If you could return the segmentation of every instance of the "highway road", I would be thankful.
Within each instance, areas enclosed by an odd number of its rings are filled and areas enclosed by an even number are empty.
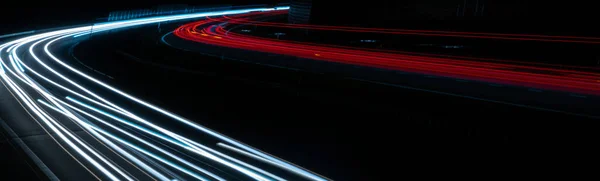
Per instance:
[[[253,18],[285,14],[287,7],[280,7],[277,11],[267,8],[156,17],[104,23],[8,36],[0,36],[0,71],[2,86],[0,90],[0,113],[13,140],[20,140],[24,150],[43,175],[52,180],[331,180],[327,178],[276,156],[296,148],[298,153],[287,153],[286,157],[315,158],[310,168],[322,168],[317,172],[342,178],[362,180],[398,173],[397,167],[383,167],[381,163],[409,164],[401,170],[421,170],[414,164],[424,159],[408,153],[418,161],[411,162],[404,158],[396,160],[401,151],[384,146],[404,140],[404,150],[414,149],[405,140],[420,141],[411,133],[427,131],[415,130],[409,121],[398,127],[388,125],[401,119],[391,119],[386,122],[373,121],[384,114],[370,114],[359,117],[372,124],[359,123],[352,129],[346,129],[355,122],[345,122],[354,115],[351,110],[334,111],[336,106],[307,105],[331,116],[317,116],[304,112],[283,116],[285,120],[265,124],[272,127],[262,129],[276,131],[323,140],[317,143],[303,143],[272,155],[238,141],[233,137],[246,140],[242,132],[230,137],[211,129],[199,124],[202,120],[192,120],[178,114],[180,110],[199,111],[209,103],[178,105],[162,105],[161,101],[142,99],[158,95],[164,90],[169,94],[191,95],[201,92],[191,87],[199,82],[196,77],[177,81],[156,83],[158,91],[133,91],[117,79],[142,71],[130,71],[118,61],[101,56],[90,58],[96,53],[84,52],[86,60],[79,61],[70,51],[81,42],[95,35],[104,40],[106,45],[97,49],[108,49],[114,46],[118,54],[141,64],[149,64],[172,71],[200,74],[183,68],[172,68],[156,62],[147,62],[116,45],[119,40],[107,38],[109,34],[117,34],[138,28],[153,29],[156,22],[188,21],[210,16],[209,18],[182,26],[173,32],[160,34],[164,44],[190,52],[208,54],[224,59],[232,59],[275,67],[293,72],[312,71],[319,75],[325,74],[339,76],[351,81],[350,89],[369,88],[374,84],[408,90],[402,91],[394,90],[391,94],[415,95],[411,91],[437,95],[435,105],[425,100],[417,100],[430,108],[451,105],[439,99],[460,100],[465,99],[534,110],[547,117],[588,118],[598,120],[600,113],[597,109],[598,97],[597,69],[592,67],[558,66],[527,62],[508,62],[504,60],[487,60],[475,57],[430,55],[389,50],[378,50],[295,41],[278,41],[274,39],[237,33],[233,30],[247,24],[283,29],[287,28],[356,33],[380,33],[394,35],[405,35],[584,44],[598,44],[598,38],[562,36],[494,34],[486,33],[380,29],[302,25],[262,22]],[[252,128],[263,126],[247,120],[243,123],[231,122],[239,130],[251,129],[243,133],[261,135],[262,145],[253,145],[259,148],[282,147],[283,142],[293,142],[297,137],[270,138],[261,133],[252,133]],[[546,119],[524,121],[504,119],[506,115],[487,116],[482,121],[475,123],[493,127],[519,127],[548,123]],[[323,132],[344,133],[341,137],[326,138],[309,127],[322,127]],[[314,83],[324,97],[334,97],[323,92],[333,81],[320,81]],[[279,110],[272,108],[290,104],[281,103],[256,114],[276,115]],[[173,74],[153,75],[161,79],[143,81],[150,84],[154,81],[168,81]],[[240,109],[261,110],[253,99],[244,105],[255,107]],[[106,60],[102,67],[87,67],[85,62],[91,63]],[[336,138],[354,147],[336,148]],[[436,116],[447,119],[456,118],[448,114],[434,115],[427,114],[425,119]],[[233,72],[257,71],[236,67],[226,67]],[[463,124],[455,120],[446,120],[439,125]],[[291,124],[297,131],[290,129],[276,129],[283,124]],[[199,99],[189,98],[192,102],[216,95],[198,95]],[[406,103],[405,112],[411,112],[415,104]],[[360,155],[353,155],[359,148],[371,151]],[[348,102],[358,101],[350,95],[341,98]],[[411,120],[415,114],[395,116]],[[242,87],[236,94],[243,94],[250,88]],[[399,102],[409,102],[413,100],[387,98]],[[339,90],[333,94],[345,94],[351,90]],[[369,168],[378,172],[357,173]],[[435,123],[430,118],[428,126],[435,127]],[[424,152],[429,158],[431,153],[418,150],[413,153]],[[493,135],[507,141],[505,135]],[[469,129],[468,134],[482,134]],[[335,164],[333,157],[343,157]],[[282,84],[272,83],[276,87],[286,87]],[[115,76],[110,74],[121,71],[121,75]],[[160,97],[174,98],[174,95],[165,95]],[[579,134],[594,134],[582,130]],[[115,71],[97,71],[95,68]],[[278,79],[270,73],[269,79]],[[359,107],[354,110],[370,109]]]
[[[260,38],[232,32],[227,28],[232,20],[236,24],[244,23],[255,26],[268,26],[292,28],[303,28],[313,30],[365,32],[387,34],[417,34],[423,36],[453,36],[463,38],[479,38],[530,41],[580,43],[599,44],[600,39],[584,37],[498,34],[459,32],[423,31],[372,29],[364,29],[349,27],[334,27],[302,25],[288,25],[280,23],[261,23],[246,20],[254,16],[233,19],[226,17],[218,19],[211,19],[185,25],[176,30],[174,34],[182,38],[215,45],[298,57],[359,65],[421,73],[472,80],[480,80],[493,83],[517,85],[543,89],[551,89],[586,94],[600,94],[600,74],[596,73],[597,67],[571,67],[558,65],[538,64],[528,65],[524,62],[512,62],[497,60],[493,62],[483,62],[474,58],[466,57],[456,57],[444,58],[410,55],[392,51],[380,52],[375,49],[358,49],[351,47],[330,46],[302,42]],[[254,18],[263,17],[265,13],[255,13]],[[276,16],[279,13],[268,13]],[[581,70],[571,70],[566,68],[579,69]]]
[[[0,74],[2,78],[2,115],[9,128],[14,131],[15,137],[24,140],[26,152],[31,152],[34,162],[50,180],[242,180],[329,180],[327,178],[228,137],[151,103],[142,100],[114,86],[105,79],[92,76],[88,71],[74,68],[69,60],[53,52],[65,49],[93,34],[135,27],[154,23],[260,11],[273,11],[273,8],[247,9],[145,18],[104,23],[35,33],[10,39],[0,44]],[[194,137],[187,135],[176,127],[195,130]]]
[[[272,12],[258,12],[250,14],[226,16],[199,21],[181,26],[171,34],[164,35],[163,41],[172,46],[220,56],[248,60],[248,54],[239,54],[223,53],[233,49],[294,57],[303,60],[284,60],[268,61],[263,58],[253,58],[251,62],[261,62],[272,65],[306,70],[318,68],[317,72],[339,73],[344,72],[354,72],[345,76],[358,80],[391,85],[412,89],[530,108],[590,117],[598,118],[598,111],[594,108],[598,101],[600,86],[598,68],[593,66],[583,66],[485,58],[474,56],[463,56],[412,52],[374,48],[369,48],[293,40],[280,40],[272,36],[268,37],[240,31],[241,29],[250,31],[260,27],[272,28],[274,32],[283,32],[301,29],[316,31],[364,33],[373,33],[391,36],[406,35],[425,37],[451,37],[465,39],[482,39],[494,41],[532,42],[594,45],[600,43],[600,39],[592,37],[560,36],[441,31],[367,28],[311,25],[293,24],[260,21],[260,19],[275,19],[285,11],[274,11]],[[171,37],[173,35],[181,39],[200,43],[199,48],[183,43]],[[204,45],[230,48],[228,50],[214,50]],[[315,63],[309,60],[325,61]],[[336,68],[323,68],[336,65]],[[351,66],[358,64],[359,68]],[[376,69],[363,68],[371,67]]]

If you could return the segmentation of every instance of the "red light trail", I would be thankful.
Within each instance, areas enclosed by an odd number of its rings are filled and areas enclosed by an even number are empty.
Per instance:
[[[184,39],[217,46],[286,55],[310,59],[372,67],[436,75],[463,79],[476,80],[504,84],[572,92],[586,94],[600,95],[600,74],[593,72],[594,68],[567,66],[488,59],[494,62],[482,62],[480,58],[456,56],[446,56],[410,53],[398,51],[384,51],[373,49],[330,45],[264,38],[240,34],[225,30],[229,24],[250,24],[258,26],[265,26],[287,28],[299,28],[317,30],[378,33],[393,34],[406,34],[428,36],[447,36],[463,38],[475,38],[528,41],[559,42],[596,44],[600,43],[600,38],[566,36],[524,35],[488,33],[458,32],[414,30],[402,30],[367,28],[288,24],[253,21],[249,18],[265,15],[278,15],[287,11],[265,13],[254,13],[250,15],[216,18],[196,22],[184,25],[174,31],[175,35]]]
[[[261,26],[284,28],[298,28],[315,30],[348,32],[371,33],[385,34],[406,35],[432,36],[453,37],[465,38],[486,39],[512,40],[527,41],[554,42],[579,43],[596,44],[600,44],[600,38],[592,37],[564,36],[534,35],[536,34],[513,34],[495,33],[473,32],[438,31],[434,30],[419,30],[397,29],[373,28],[354,27],[334,26],[315,25],[305,24],[292,24],[268,22],[256,21],[243,17],[232,17],[224,16],[227,20],[227,24],[249,24]],[[279,11],[277,12],[268,12],[272,15],[283,14],[287,11]]]

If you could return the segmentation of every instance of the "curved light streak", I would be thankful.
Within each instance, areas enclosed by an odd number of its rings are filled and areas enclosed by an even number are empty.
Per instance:
[[[177,36],[184,39],[217,46],[256,51],[331,62],[394,70],[447,77],[504,84],[585,94],[600,95],[600,84],[598,80],[600,74],[595,72],[598,68],[554,65],[503,60],[472,58],[474,57],[448,56],[413,53],[399,51],[331,45],[326,44],[264,38],[231,32],[225,29],[230,21],[236,21],[229,18],[213,18],[183,25],[172,33]],[[599,38],[581,37],[559,37],[567,39],[589,40],[600,44]],[[296,27],[298,25],[285,25],[269,23],[259,23],[259,25],[274,26]],[[535,36],[541,41],[558,39],[558,37]],[[351,27],[338,27],[334,30],[345,29],[349,31],[355,29]],[[389,31],[372,30],[382,34],[390,34]],[[454,33],[453,36],[462,36],[467,33]],[[493,36],[501,37],[510,36],[497,34]],[[315,25],[306,29],[317,28],[322,28]],[[248,21],[253,25],[257,23],[253,21]]]
[[[194,128],[218,139],[281,165],[287,170],[294,172],[312,180],[328,180],[323,177],[312,173],[255,149],[226,136],[204,127],[164,109],[135,97],[78,70],[70,66],[64,61],[53,55],[49,48],[54,43],[67,38],[76,38],[84,35],[118,29],[128,28],[152,23],[223,15],[240,14],[259,11],[269,11],[286,9],[289,7],[279,7],[275,8],[259,8],[155,17],[96,24],[91,26],[84,26],[53,31],[23,37],[0,45],[0,73],[1,79],[22,103],[54,133],[73,150],[111,180],[135,180],[114,162],[110,160],[84,140],[75,135],[63,124],[46,112],[44,108],[50,109],[72,120],[83,127],[89,134],[115,151],[114,153],[122,156],[160,180],[172,180],[132,154],[121,148],[121,144],[193,177],[200,180],[211,180],[200,175],[198,172],[220,181],[225,179],[216,174],[212,173],[141,137],[136,134],[148,134],[177,146],[195,154],[200,155],[250,177],[256,180],[287,180],[255,166],[251,165],[190,139],[156,125],[109,100],[77,81],[82,80],[98,85],[120,96]],[[184,168],[143,148],[88,122],[85,117],[90,118],[101,123],[115,131],[139,142],[192,169]],[[138,125],[115,116],[98,108],[86,104],[69,96],[75,96],[99,106],[104,109],[132,119],[152,129],[144,128]],[[46,64],[42,58],[51,60],[64,68],[79,77],[67,77]],[[77,107],[82,107],[117,121],[123,125],[118,126]],[[24,52],[30,54],[33,61],[25,61],[19,57],[20,52]],[[44,55],[36,54],[38,45],[47,41],[43,47]],[[138,130],[143,132],[129,132],[119,126],[124,126]],[[35,92],[29,92],[23,89],[23,85],[31,88]],[[29,50],[20,50],[20,46],[29,46]],[[47,90],[45,86],[60,88]],[[1,58],[6,55],[9,61]],[[30,78],[28,74],[36,75]],[[3,48],[7,48],[5,55]],[[39,65],[34,68],[33,64]],[[112,142],[117,141],[120,145]],[[49,102],[43,101],[41,97]]]

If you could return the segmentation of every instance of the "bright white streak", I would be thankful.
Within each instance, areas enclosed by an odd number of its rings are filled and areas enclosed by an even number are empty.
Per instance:
[[[71,101],[79,105],[113,119],[147,133],[161,139],[177,145],[185,149],[193,152],[230,167],[258,180],[271,180],[264,177],[246,169],[238,166],[220,158],[213,155],[203,150],[194,148],[186,145],[182,145],[182,143],[155,133],[142,127],[138,126],[118,117],[100,110],[72,98],[68,97],[67,96],[67,100]],[[172,134],[174,133],[168,132]]]
[[[44,112],[41,110],[41,114],[49,118],[50,122],[54,124],[58,128],[65,133],[72,139],[79,144],[89,152],[99,159],[118,173],[122,176],[128,180],[134,180],[126,174],[120,169],[114,165],[110,162],[103,156],[90,147],[80,139],[74,135],[55,120]],[[22,69],[22,72],[17,72],[20,76],[20,77],[24,78],[27,83],[28,81],[30,86],[35,89],[45,97],[51,99],[51,95],[44,91],[35,83],[30,79],[23,73],[22,67],[18,67]],[[13,66],[16,70],[18,65],[15,59],[20,60],[16,55],[13,59],[11,54],[9,57],[13,63]],[[12,49],[12,54],[15,55],[16,53],[20,46],[24,45],[24,43],[21,43]],[[69,113],[68,111],[61,107],[60,107],[64,112]],[[42,41],[38,41],[31,46],[32,47]],[[55,102],[52,103],[56,104]]]
[[[193,127],[216,137],[258,155],[278,163],[288,170],[292,171],[316,180],[325,180],[311,173],[305,171],[271,156],[249,147],[232,139],[208,129],[191,122],[174,114],[156,107],[134,98],[133,100],[145,106],[155,110],[177,120],[185,123]],[[100,24],[94,26],[101,31],[138,25],[157,22],[190,18],[216,15],[220,15],[219,13],[209,14],[205,13],[203,14],[197,14],[189,16],[183,15],[172,16],[161,18],[148,18],[144,20],[127,21],[114,23]],[[245,11],[229,11],[229,13],[244,13],[254,10],[247,10]],[[56,58],[52,55],[47,48],[48,44],[45,48],[46,53],[50,55],[52,59]],[[120,110],[119,113],[123,113],[130,114],[127,110]],[[89,29],[91,27],[81,27],[78,31],[85,28]],[[84,96],[80,96],[87,100],[92,100]],[[198,143],[192,142],[192,148]],[[175,139],[182,139],[177,134]],[[182,142],[190,142],[191,140],[186,139]],[[287,7],[279,7],[279,9],[287,9]],[[121,107],[114,106],[117,110]],[[122,93],[118,89],[116,93]],[[261,9],[264,10],[273,10],[271,9]],[[106,105],[98,104],[104,107]],[[132,97],[124,96],[131,99]],[[89,79],[90,77],[83,76]],[[110,105],[108,101],[106,103]]]
[[[81,124],[93,134],[99,138],[113,148],[137,164],[142,167],[161,180],[169,180],[167,177],[162,174],[161,174],[141,161],[124,150],[123,150],[118,146],[111,142],[113,141],[108,140],[103,136],[102,135],[97,133],[94,129],[90,129],[88,124],[82,121],[75,117],[71,117],[71,118],[79,120]],[[38,102],[40,102],[50,108],[68,117],[70,117],[69,115],[54,107],[49,104],[38,99]],[[77,109],[77,111],[85,114],[95,119],[99,119],[94,116],[86,112]],[[76,108],[73,106],[65,103],[65,102],[58,100],[60,99],[54,98],[63,104],[71,108]]]
[[[102,129],[95,127],[91,127],[94,129],[107,136],[124,144],[145,154],[168,165],[181,171],[187,174],[192,176],[197,179],[205,181],[209,180],[192,172],[188,171],[188,170],[170,162],[171,161],[166,160],[147,151],[132,144],[113,135],[109,133],[102,130]]]
[[[48,49],[51,44],[58,39],[48,42],[44,48],[46,53],[50,57],[58,63],[64,67],[88,79],[89,80],[125,97],[136,102],[161,113],[192,127],[216,137],[231,144],[235,145],[248,151],[280,164],[280,167],[297,173],[308,178],[315,180],[326,180],[304,170],[298,168],[287,163],[274,158],[257,150],[251,148],[243,144],[225,136],[211,130],[207,128],[194,123],[186,119],[176,115],[170,112],[157,107],[151,104],[141,100],[133,96],[123,92],[76,69],[68,65],[59,59],[54,56]],[[127,111],[117,106],[114,107],[125,112],[129,112]],[[52,70],[51,71],[57,74],[58,73]],[[60,73],[59,76],[64,77]],[[158,129],[162,131],[162,128]]]
[[[158,147],[153,144],[142,139],[128,132],[109,123],[99,118],[76,107],[66,103],[62,101],[59,101],[63,104],[83,114],[116,130],[122,133],[155,149],[189,166],[197,170],[217,179],[221,181],[226,179],[224,179],[197,166],[178,157],[165,150]]]
[[[216,144],[221,147],[225,148],[238,153],[255,159],[271,164],[275,166],[280,166],[280,165],[272,161],[255,155],[245,151],[226,144],[220,143]]]
[[[136,163],[149,172],[162,180],[170,180],[158,172],[137,159],[113,143],[109,140],[105,139],[102,135],[96,133],[95,136],[99,136],[99,138],[113,148],[117,150],[117,151]],[[56,83],[39,74],[35,70],[31,69],[25,64],[22,64],[29,70],[45,80],[68,91],[72,93],[79,94],[68,89],[59,84]],[[9,69],[10,72],[22,81],[27,85],[35,89],[44,95],[45,91],[41,90],[25,80],[13,72]],[[50,98],[59,101],[64,104],[64,102],[51,95],[47,94]],[[51,108],[56,110],[63,114],[68,114],[52,106]],[[66,115],[69,117],[81,121],[73,115]],[[46,103],[42,101],[37,100],[47,106],[51,106]],[[2,63],[2,59],[0,57],[0,63]],[[85,98],[90,99],[84,96],[82,96]],[[56,105],[60,106],[59,104]]]
[[[170,162],[147,151],[134,145],[115,136],[97,127],[84,122],[80,123],[85,127],[98,131],[103,134],[126,145],[143,153],[154,158],[155,159],[160,161],[189,175],[200,180],[207,181],[209,181],[207,179],[194,173],[187,170]],[[43,102],[44,101],[39,101],[42,103],[48,107],[49,107],[60,113],[64,114],[65,116],[69,116],[69,115],[48,104]],[[166,179],[164,180],[168,180],[170,179]]]
[[[9,86],[14,90],[17,95],[26,105],[29,109],[33,111],[36,116],[37,116],[55,133],[66,143],[78,153],[82,156],[98,169],[112,180],[119,180],[114,175],[83,151],[76,145],[71,141],[50,122],[48,115],[43,114],[40,108],[27,96],[25,94],[10,78],[8,78],[6,74],[2,74],[2,77]]]
[[[258,180],[271,180],[266,178],[247,169],[231,163],[226,160],[224,160],[194,146],[181,139],[180,136],[165,129],[148,122],[142,119],[136,119],[153,128],[170,136],[187,145],[185,146],[175,142],[176,141],[157,135],[157,134],[135,125],[114,116],[90,107],[85,106],[95,111],[122,122],[150,134],[166,140],[172,143],[180,146],[193,152],[201,155],[223,164],[241,172],[249,176]],[[64,76],[48,66],[37,57],[33,51],[34,45],[42,41],[39,41],[32,45],[29,50],[35,60],[44,67],[51,72],[60,77],[64,80],[93,95],[96,95],[78,84]],[[54,42],[67,37],[74,36],[71,34],[52,40],[45,45],[44,49],[49,56],[54,60],[64,65],[64,63],[50,53],[48,47]],[[88,76],[80,72],[76,72],[86,76]],[[125,110],[119,107],[115,107],[118,109]],[[115,105],[107,101],[106,102],[110,104]],[[69,69],[73,69],[72,67],[68,67]],[[68,96],[67,99],[72,100]],[[76,103],[80,104],[80,102],[76,101]],[[98,99],[102,97],[97,96]]]

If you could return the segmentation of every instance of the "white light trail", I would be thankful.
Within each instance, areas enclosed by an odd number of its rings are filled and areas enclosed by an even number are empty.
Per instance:
[[[160,180],[172,180],[166,176],[126,151],[110,140],[113,140],[144,154],[188,175],[198,180],[210,180],[197,173],[206,175],[220,181],[226,180],[218,175],[198,166],[191,162],[135,134],[147,134],[160,139],[203,157],[257,180],[286,180],[262,169],[244,162],[190,139],[161,127],[137,115],[84,86],[90,83],[103,87],[116,95],[143,106],[209,135],[233,146],[226,145],[230,149],[269,163],[281,168],[309,179],[321,181],[327,179],[297,166],[265,153],[173,113],[131,95],[93,77],[69,65],[64,61],[53,55],[49,48],[55,43],[68,38],[76,38],[84,35],[118,29],[129,28],[141,25],[170,21],[225,15],[239,14],[260,11],[268,11],[289,9],[289,7],[277,7],[275,8],[257,8],[154,17],[95,24],[91,26],[84,26],[53,31],[23,37],[0,45],[0,72],[1,80],[16,94],[15,98],[25,103],[26,107],[66,144],[111,180],[121,180],[112,171],[127,180],[135,180],[117,165],[88,143],[72,133],[72,131],[47,113],[39,104],[69,118],[87,130],[92,136],[117,152],[112,152],[123,156]],[[141,143],[145,146],[161,153],[193,170],[189,170],[119,137],[86,121],[87,117],[97,121],[117,132]],[[141,125],[131,122],[100,109],[84,103],[63,93],[77,97],[142,124]],[[60,65],[62,70],[70,71],[68,75],[75,75],[80,77],[68,77],[50,66]],[[19,53],[28,53],[34,61],[24,61],[19,57]],[[93,114],[100,114],[122,124],[114,124]],[[44,55],[39,55],[37,45],[47,42],[43,47]],[[33,89],[35,93],[31,94],[19,86],[24,85]],[[127,131],[119,126],[123,126],[141,131],[134,133]],[[20,51],[20,46],[30,45],[28,51]],[[40,65],[41,69],[37,70],[27,63]],[[48,85],[60,89],[47,89],[42,85]],[[88,112],[77,107],[83,107],[94,112]],[[46,64],[47,59],[52,60],[54,64]],[[3,61],[2,56],[8,57],[8,62]],[[42,80],[46,83],[40,84],[34,80]],[[85,84],[75,80],[85,80]],[[36,79],[27,75],[34,74]],[[3,48],[7,48],[5,56]],[[66,100],[76,104],[71,105]],[[44,98],[47,102],[38,98]],[[84,114],[86,118],[78,114]]]
[[[101,119],[74,106],[68,104],[64,102],[60,102],[66,105],[75,110],[83,114],[116,130],[136,140],[141,142],[150,147],[157,150],[162,153],[171,157],[195,169],[221,181],[226,179],[224,179],[193,164],[161,148],[157,146],[128,132]]]
[[[80,145],[86,150],[105,164],[114,170],[127,180],[134,180],[126,174],[120,169],[95,150],[85,143],[80,139],[59,123],[53,118],[43,111],[40,111],[42,116],[46,117],[52,125],[47,126],[53,126],[57,128],[64,133],[70,138]],[[37,90],[45,97],[49,98],[51,96],[43,90],[34,82],[30,79],[23,72],[25,71],[19,65],[17,61],[21,60],[17,57],[15,52],[17,52],[20,46],[24,45],[24,43],[20,43],[12,49],[13,53],[9,57],[15,70],[18,67],[22,72],[17,72],[23,81],[28,82],[28,85]],[[117,179],[110,173],[104,173],[112,179]],[[96,162],[92,157],[92,160],[88,160],[93,163]],[[97,167],[101,170],[105,169],[103,168]],[[88,159],[88,157],[84,155],[85,158]],[[72,147],[77,150],[78,148]],[[95,166],[98,164],[94,164]]]

